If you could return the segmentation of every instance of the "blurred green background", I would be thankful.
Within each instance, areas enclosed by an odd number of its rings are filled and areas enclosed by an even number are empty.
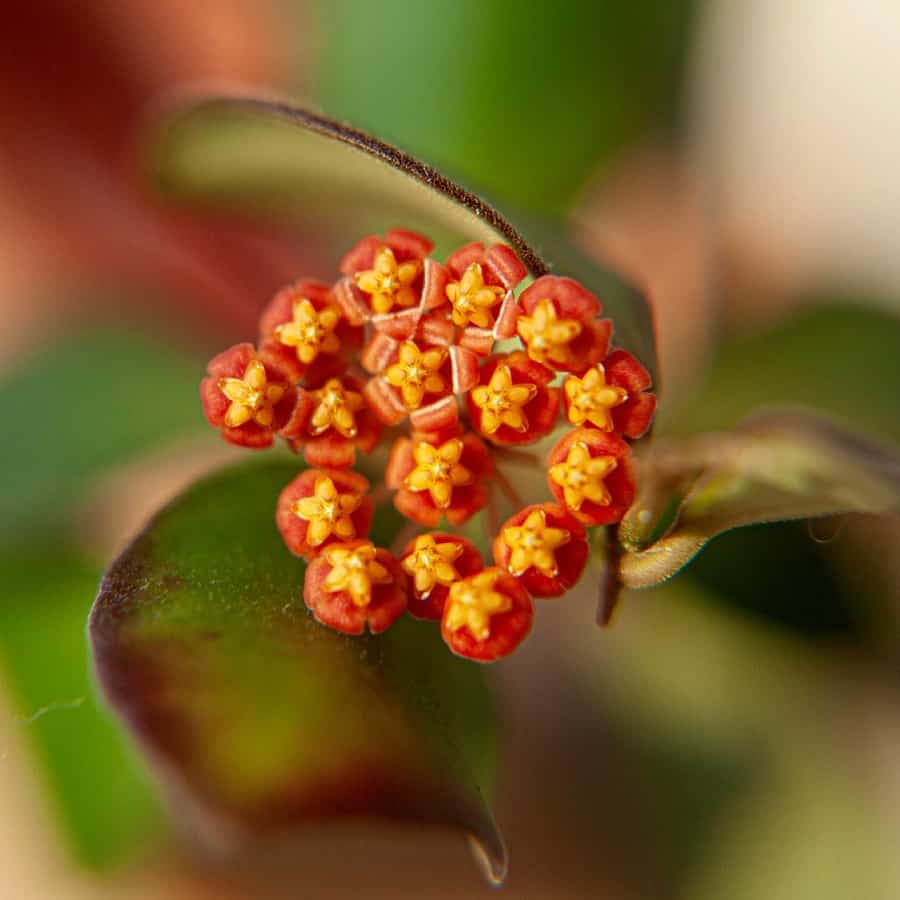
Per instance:
[[[196,386],[210,352],[232,340],[251,338],[254,317],[280,283],[330,265],[314,230],[242,215],[196,214],[153,196],[138,165],[141,127],[154,103],[194,82],[225,81],[262,94],[285,93],[377,133],[525,212],[571,217],[583,248],[648,288],[657,318],[663,383],[660,432],[682,434],[728,427],[757,405],[810,404],[900,443],[900,320],[888,260],[883,279],[830,255],[818,267],[766,242],[770,222],[735,215],[726,150],[704,142],[705,79],[734,79],[717,4],[641,2],[505,3],[314,2],[136,3],[121,9],[87,2],[77,16],[49,2],[13,13],[1,39],[0,127],[3,131],[0,228],[1,406],[5,414],[0,503],[0,738],[1,778],[35,788],[4,803],[0,871],[3,896],[282,896],[283,881],[248,882],[245,875],[196,868],[182,856],[141,762],[97,698],[83,630],[102,568],[153,509],[203,470],[233,458],[202,423]],[[519,654],[490,673],[504,711],[497,814],[511,848],[510,897],[885,898],[896,896],[900,741],[896,671],[900,587],[895,522],[850,520],[746,529],[715,540],[686,573],[664,588],[628,597],[612,631],[594,630],[592,585],[541,611],[534,637]],[[369,883],[391,896],[481,896],[476,874],[461,855],[413,854],[400,871],[364,847],[375,875],[347,871],[339,856],[305,857],[310,896],[340,896]],[[861,213],[856,233],[861,244],[874,240]],[[827,158],[808,177],[829,181]]]

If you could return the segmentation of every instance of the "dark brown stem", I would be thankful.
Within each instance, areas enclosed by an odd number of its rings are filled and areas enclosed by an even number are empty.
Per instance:
[[[607,542],[604,563],[604,573],[599,585],[600,593],[597,614],[597,622],[602,628],[610,625],[614,614],[618,606],[623,586],[619,574],[621,549],[613,537]]]

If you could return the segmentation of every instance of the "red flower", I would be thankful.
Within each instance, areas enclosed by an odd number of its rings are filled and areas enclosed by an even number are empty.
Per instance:
[[[377,333],[369,343],[361,356],[363,367],[376,375],[366,384],[365,395],[372,409],[384,424],[396,424],[409,416],[413,429],[428,431],[442,430],[454,425],[458,418],[458,406],[456,395],[464,392],[477,382],[477,359],[472,352],[458,347],[432,346],[419,339],[400,342],[382,333]]]
[[[369,483],[366,478],[356,472],[338,469],[310,469],[303,472],[285,487],[279,497],[276,513],[276,523],[288,548],[296,555],[312,557],[331,543],[368,537],[375,505],[368,495]]]
[[[494,444],[503,445],[534,443],[553,429],[559,405],[559,391],[549,385],[554,376],[550,370],[528,358],[525,353],[519,351],[505,356],[496,356],[485,362],[479,373],[480,384],[469,392],[466,399],[470,419],[475,429]]]
[[[494,561],[501,567],[520,580],[525,589],[535,597],[560,597],[580,580],[589,555],[589,550],[584,527],[575,520],[565,508],[550,503],[528,506],[510,518],[501,528],[493,544]]]
[[[613,418],[614,430],[634,439],[641,437],[649,428],[655,412],[657,401],[656,396],[648,390],[652,384],[651,376],[645,367],[631,354],[623,350],[615,350],[603,361],[608,382],[627,391],[628,396],[625,402],[613,410]]]
[[[598,318],[602,310],[599,300],[579,283],[569,278],[545,275],[539,278],[523,292],[520,298],[521,313],[517,322],[517,331],[532,359],[555,370],[580,373],[607,356],[612,328],[610,320]]]
[[[398,563],[387,550],[375,547],[369,540],[359,540],[329,545],[307,566],[304,583],[304,601],[318,621],[346,634],[361,634],[367,625],[372,634],[384,631],[403,613],[407,603],[407,586],[405,576]]]
[[[357,449],[363,453],[370,453],[377,443],[381,432],[381,424],[368,406],[362,394],[362,384],[350,375],[328,380],[319,390],[299,389],[295,411],[290,420],[279,433],[288,439],[295,450],[303,449],[306,461],[310,466],[325,468],[346,468],[354,465]]]
[[[482,441],[472,434],[461,437],[452,437],[441,443],[433,443],[429,440],[400,438],[394,443],[385,473],[385,485],[398,491],[393,500],[396,507],[404,516],[428,527],[437,527],[443,515],[451,525],[460,525],[487,504],[488,492],[483,480],[494,470],[490,455]]]
[[[524,640],[531,628],[534,614],[532,601],[525,589],[516,578],[496,566],[452,584],[444,608],[441,624],[442,637],[455,654],[480,662],[492,662],[509,655]]]
[[[253,448],[271,447],[274,433],[289,420],[296,401],[296,390],[288,383],[287,376],[270,362],[259,358],[252,344],[242,343],[230,348],[212,359],[208,366],[208,376],[201,381],[200,390],[204,414],[211,425],[221,429],[223,437],[233,444]]]
[[[336,301],[351,324],[358,325],[371,321],[376,328],[400,339],[413,335],[424,312],[446,303],[444,292],[447,276],[445,268],[427,256],[433,248],[432,242],[417,233],[396,229],[387,232],[383,238],[373,235],[360,240],[342,259],[340,269],[345,276],[334,288]]]
[[[420,535],[409,543],[400,559],[403,570],[409,576],[410,588],[408,611],[418,619],[440,620],[450,587],[462,578],[475,574],[484,568],[482,557],[474,544],[466,538],[449,533],[438,532]]]
[[[564,435],[551,450],[548,457],[548,479],[551,492],[573,517],[587,525],[606,525],[620,521],[634,500],[634,479],[630,448],[628,444],[617,436],[591,428],[579,428]]]
[[[317,281],[301,280],[277,293],[263,313],[260,322],[261,356],[272,359],[295,383],[305,376],[307,382],[315,386],[332,377],[340,375],[346,370],[348,354],[362,346],[363,328],[349,324],[333,300],[330,286]]]
[[[649,373],[632,355],[622,350],[615,350],[604,360],[586,371],[582,377],[570,375],[563,384],[567,419],[575,426],[591,426],[606,431],[613,431],[634,439],[643,435],[650,426],[656,406],[656,396],[645,391],[652,385]]]
[[[202,389],[207,416],[235,442],[264,446],[277,432],[315,468],[298,475],[280,494],[275,520],[289,550],[308,559],[303,599],[319,621],[348,634],[383,631],[407,608],[416,618],[440,620],[443,638],[455,653],[483,663],[509,655],[530,632],[534,611],[531,597],[560,597],[581,579],[590,554],[586,527],[619,522],[635,498],[631,448],[622,436],[634,439],[647,432],[655,409],[649,373],[626,351],[609,352],[611,322],[600,319],[600,301],[573,279],[543,275],[516,301],[514,289],[527,272],[509,246],[470,243],[449,257],[446,269],[428,258],[431,242],[411,232],[397,230],[361,240],[342,261],[343,279],[331,290],[321,282],[301,281],[277,294],[262,317],[263,348],[258,358],[249,344],[236,347],[214,360]],[[553,432],[562,400],[572,429],[553,446],[546,469],[553,502],[528,505],[512,515],[494,536],[490,569],[471,540],[448,531],[431,531],[410,541],[399,560],[367,539],[375,510],[367,479],[351,470],[358,450],[369,454],[387,427],[409,422],[409,436],[395,438],[384,472],[384,487],[394,491],[394,506],[405,518],[433,530],[443,521],[459,527],[485,507],[492,528],[498,519],[490,488],[496,484],[516,507],[522,505],[515,487],[497,471],[485,440],[500,447],[537,442]],[[496,342],[518,335],[526,349],[491,356]],[[494,450],[502,457],[541,467],[530,453]],[[473,433],[463,431],[458,400],[463,394]],[[346,351],[358,350],[369,321],[376,330],[355,360]],[[365,385],[348,371],[357,362],[371,375]],[[292,388],[283,372],[306,384]]]
[[[446,261],[448,280],[445,291],[451,306],[450,318],[453,324],[462,330],[460,343],[483,356],[490,354],[495,340],[515,337],[516,330],[517,306],[513,290],[527,276],[527,270],[510,247],[498,243],[486,250],[482,242],[472,242],[454,252]]]

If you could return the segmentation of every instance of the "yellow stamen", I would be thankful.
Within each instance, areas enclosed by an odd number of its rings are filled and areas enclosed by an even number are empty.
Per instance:
[[[422,263],[416,259],[398,265],[393,252],[384,246],[376,255],[372,269],[355,273],[353,277],[358,288],[371,297],[372,310],[376,313],[387,313],[396,305],[402,307],[409,307],[415,305],[416,297],[412,284],[422,270]]]
[[[532,566],[547,577],[554,577],[559,573],[555,555],[555,550],[569,542],[571,535],[569,531],[558,528],[547,527],[545,511],[535,510],[529,514],[521,525],[505,527],[502,532],[503,542],[512,550],[507,569],[512,575],[519,576]]]
[[[425,600],[437,585],[449,586],[459,580],[459,575],[452,563],[463,553],[463,546],[457,542],[449,541],[437,543],[432,535],[425,534],[417,537],[412,551],[402,562],[402,567],[413,579],[416,594]]]
[[[499,303],[506,292],[503,288],[485,284],[481,264],[473,263],[467,268],[458,282],[449,282],[444,290],[452,306],[452,321],[459,326],[465,326],[471,323],[482,328],[488,328],[493,324],[492,307]]]
[[[293,320],[275,327],[275,337],[283,345],[295,348],[298,360],[305,364],[311,364],[320,353],[336,353],[340,347],[340,342],[334,330],[340,320],[340,313],[329,305],[318,312],[308,299],[300,298],[293,303]]]
[[[247,365],[242,378],[225,377],[219,380],[218,386],[221,391],[231,402],[224,418],[224,424],[229,428],[237,428],[252,420],[257,424],[265,428],[271,427],[274,421],[274,407],[282,398],[286,390],[286,385],[269,384],[264,365],[256,359]]]
[[[505,365],[499,365],[495,370],[488,385],[474,388],[471,393],[473,401],[481,410],[481,430],[486,434],[494,434],[503,424],[521,432],[528,430],[528,421],[523,408],[537,394],[537,386],[531,383],[513,384],[510,368]]]
[[[356,606],[363,607],[370,605],[373,585],[391,584],[392,577],[388,569],[375,560],[376,548],[370,541],[353,548],[336,545],[332,545],[323,551],[324,558],[333,567],[324,580],[324,587],[327,592],[334,593],[344,591],[348,593]]]
[[[517,324],[518,334],[526,345],[528,355],[538,362],[568,365],[574,360],[569,345],[582,331],[582,325],[578,321],[570,319],[559,319],[552,301],[544,298],[535,307],[531,316],[520,317]]]
[[[405,487],[414,492],[429,491],[435,506],[441,509],[445,509],[450,506],[454,487],[467,484],[472,481],[472,473],[464,466],[459,463],[464,446],[460,439],[454,438],[437,447],[423,441],[416,444],[412,450],[416,466],[405,479]]]
[[[324,474],[315,479],[313,496],[297,499],[292,508],[294,514],[308,522],[306,541],[313,546],[318,546],[333,535],[343,540],[355,538],[355,527],[351,516],[358,508],[362,500],[362,495],[354,492],[343,494],[339,493],[332,479]]]
[[[308,429],[311,435],[318,436],[332,427],[346,438],[356,437],[358,430],[354,414],[363,407],[364,403],[362,395],[344,388],[339,379],[331,379],[319,390],[312,393],[316,404],[310,419]]]
[[[488,570],[451,585],[445,612],[445,625],[451,632],[466,627],[477,640],[484,641],[490,636],[491,631],[490,624],[492,616],[509,611],[512,607],[511,598],[495,590],[495,583],[501,572],[494,570]]]
[[[569,376],[564,383],[564,390],[569,401],[568,410],[568,418],[573,425],[580,426],[587,421],[605,431],[612,431],[614,426],[611,414],[612,409],[626,402],[628,398],[628,392],[623,388],[607,384],[604,367],[600,363],[587,371],[583,377]]]
[[[447,357],[447,350],[434,348],[422,352],[413,341],[406,341],[400,346],[398,361],[385,370],[384,376],[388,383],[399,389],[405,406],[409,409],[418,409],[426,393],[439,393],[446,389],[446,382],[438,372]]]
[[[565,460],[561,463],[552,466],[549,471],[550,478],[556,484],[563,488],[565,502],[571,509],[578,510],[586,500],[602,506],[611,504],[611,495],[603,480],[617,467],[617,460],[611,456],[602,456],[591,458],[588,446],[582,442],[576,442],[570,449]]]

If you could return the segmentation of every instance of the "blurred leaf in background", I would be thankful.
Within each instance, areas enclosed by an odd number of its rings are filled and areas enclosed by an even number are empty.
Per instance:
[[[111,467],[203,427],[196,394],[203,365],[165,340],[134,331],[99,329],[79,331],[46,346],[0,381],[0,399],[7,421],[16,425],[6,431],[0,450],[0,467],[5,474],[4,489],[0,497],[0,539],[7,546],[40,536],[44,540],[71,527],[77,506],[91,482]]]
[[[822,297],[808,309],[752,335],[732,337],[721,345],[705,381],[705,387],[694,394],[684,408],[662,409],[664,417],[658,429],[679,434],[728,429],[754,409],[763,405],[805,405],[833,414],[872,433],[900,442],[900,418],[897,399],[900,388],[900,318],[881,312],[864,296]]]
[[[146,853],[161,828],[158,800],[125,735],[100,704],[90,671],[84,622],[100,576],[100,567],[43,545],[0,557],[0,576],[4,599],[0,606],[0,670],[19,711],[18,722],[23,738],[33,748],[48,787],[51,800],[60,813],[64,843],[82,863],[103,869],[133,857],[137,852]]]
[[[654,0],[579,0],[556,7],[537,0],[511,4],[496,0],[458,0],[452,3],[419,3],[395,0],[375,4],[362,0],[337,0],[316,5],[316,22],[322,32],[313,86],[316,96],[328,114],[347,119],[431,161],[496,196],[534,212],[553,213],[565,209],[596,166],[607,161],[630,141],[673,124],[676,118],[694,0],[659,3]]]
[[[5,432],[0,458],[5,477],[0,507],[0,582],[4,585],[0,614],[0,669],[9,685],[23,724],[23,733],[33,748],[60,816],[67,843],[81,862],[98,867],[110,866],[134,854],[160,827],[157,801],[128,742],[96,697],[85,638],[85,621],[99,581],[103,561],[87,559],[79,549],[75,522],[93,485],[114,467],[202,428],[196,397],[201,364],[160,337],[99,327],[63,336],[20,364],[0,382],[0,398],[14,427]]]

